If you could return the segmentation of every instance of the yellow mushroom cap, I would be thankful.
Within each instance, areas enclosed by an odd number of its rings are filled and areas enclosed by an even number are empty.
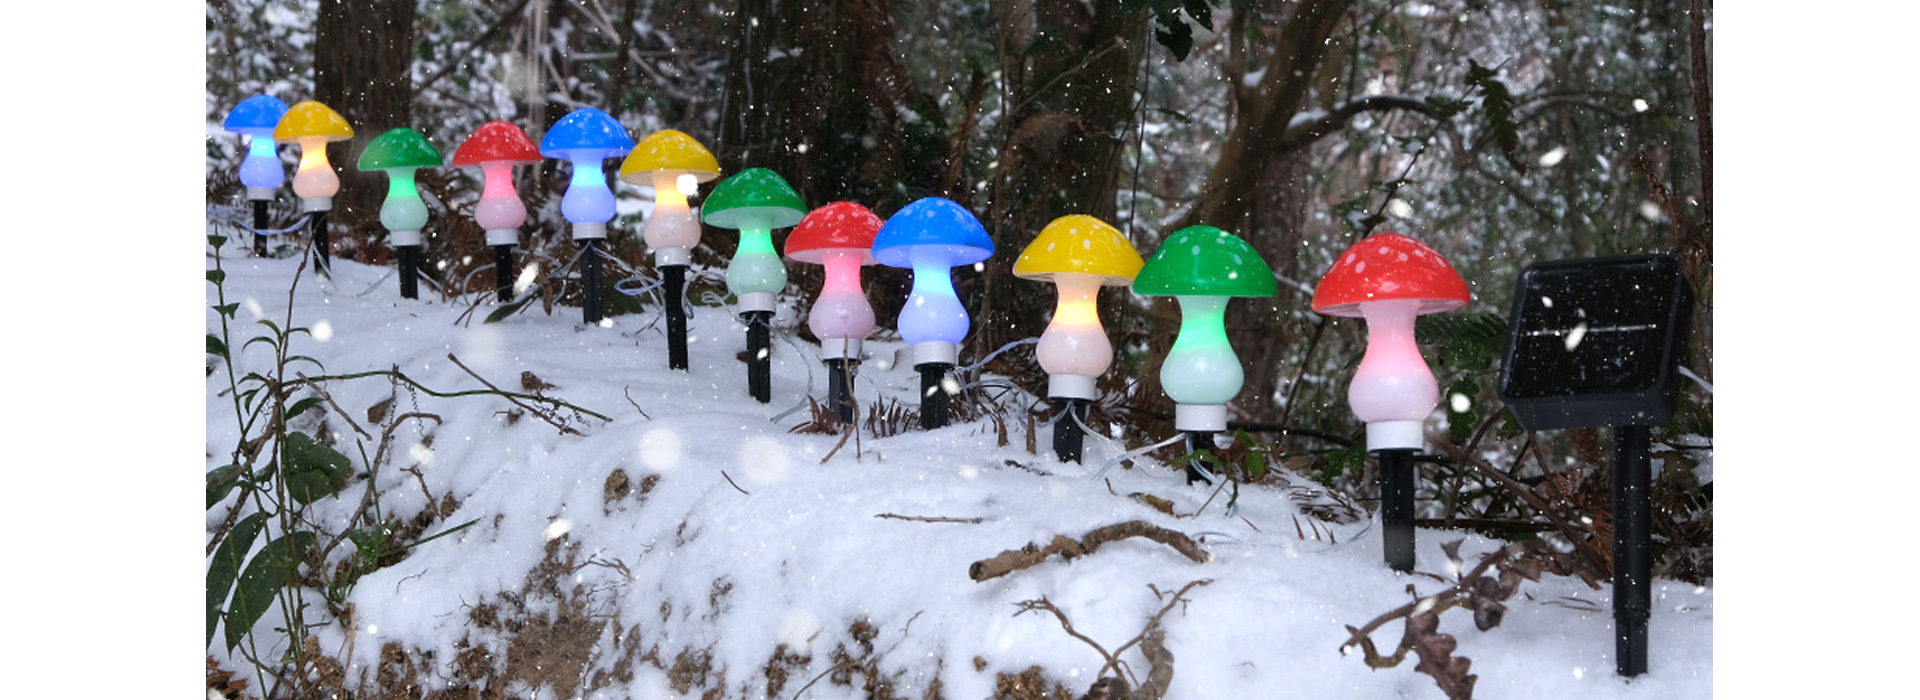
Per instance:
[[[320,102],[309,100],[299,103],[288,109],[274,130],[274,140],[281,142],[289,142],[306,137],[324,136],[328,142],[350,139],[355,135],[353,129],[341,115]]]
[[[1051,282],[1055,274],[1066,273],[1092,274],[1103,276],[1102,285],[1129,285],[1143,266],[1143,258],[1116,228],[1094,217],[1085,215],[1070,215],[1059,218],[1048,224],[1022,253],[1013,266],[1013,273],[1020,278]]]
[[[653,173],[659,172],[692,174],[699,182],[711,181],[719,176],[719,166],[715,157],[698,141],[678,130],[664,129],[648,135],[631,150],[621,165],[620,174],[622,180],[637,185],[651,185]]]

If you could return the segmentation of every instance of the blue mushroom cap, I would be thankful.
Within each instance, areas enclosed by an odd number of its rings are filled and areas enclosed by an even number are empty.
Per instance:
[[[245,99],[232,109],[223,122],[223,129],[232,133],[247,134],[271,138],[275,128],[290,108],[285,102],[271,95],[261,94]]]
[[[571,112],[561,119],[547,132],[540,145],[541,155],[551,158],[566,158],[571,151],[599,151],[602,158],[609,158],[623,155],[632,149],[635,143],[627,129],[609,114],[596,108],[582,107]]]
[[[872,255],[879,263],[893,267],[911,268],[910,252],[914,247],[927,246],[943,247],[951,251],[951,265],[967,265],[983,261],[993,254],[995,246],[990,236],[971,212],[953,201],[938,197],[927,197],[912,202],[889,217],[874,239]]]

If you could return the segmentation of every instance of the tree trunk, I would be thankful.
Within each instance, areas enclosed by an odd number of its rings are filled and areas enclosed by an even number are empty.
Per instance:
[[[353,231],[375,223],[387,189],[384,175],[363,172],[356,167],[359,156],[372,139],[393,128],[410,126],[413,91],[410,74],[416,8],[414,2],[389,2],[378,0],[320,0],[315,25],[315,99],[339,112],[354,129],[355,139],[330,145],[328,155],[343,183],[328,218],[341,231]],[[436,142],[442,150],[450,146],[443,134]]]

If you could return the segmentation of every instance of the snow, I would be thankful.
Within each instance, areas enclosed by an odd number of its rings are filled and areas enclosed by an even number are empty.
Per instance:
[[[919,697],[938,677],[942,698],[991,698],[996,675],[1039,665],[1078,695],[1093,683],[1104,659],[1044,611],[1021,612],[1018,603],[1045,599],[1109,652],[1134,638],[1180,587],[1200,580],[1161,621],[1176,667],[1168,697],[1445,697],[1412,656],[1393,669],[1370,670],[1356,653],[1342,656],[1347,631],[1409,601],[1408,586],[1427,596],[1449,585],[1425,576],[1396,574],[1383,565],[1379,533],[1367,522],[1333,524],[1311,520],[1278,488],[1243,488],[1233,511],[1210,488],[1186,485],[1181,471],[1145,460],[1104,469],[1114,456],[1168,436],[1129,436],[1124,445],[1090,434],[1085,465],[1056,463],[1042,426],[1039,455],[1026,452],[1025,420],[1009,421],[1006,446],[991,421],[840,442],[837,435],[794,434],[807,391],[823,401],[826,384],[817,351],[780,326],[772,357],[774,402],[763,406],[746,395],[743,329],[724,308],[696,307],[690,317],[690,371],[667,371],[663,322],[649,314],[612,317],[606,327],[583,327],[576,307],[531,308],[494,325],[462,320],[473,298],[402,300],[392,271],[335,259],[331,286],[302,273],[292,299],[293,324],[331,331],[293,340],[331,376],[392,368],[440,393],[484,388],[457,361],[502,389],[519,392],[522,371],[555,386],[542,393],[612,418],[577,417],[567,435],[495,396],[439,398],[376,378],[328,381],[325,388],[346,414],[326,418],[338,447],[365,473],[354,424],[378,436],[364,409],[396,395],[394,413],[420,411],[440,418],[400,423],[392,456],[374,479],[382,511],[406,519],[448,494],[460,504],[426,533],[477,520],[465,531],[420,545],[404,560],[363,577],[352,591],[353,629],[327,617],[324,600],[308,595],[322,650],[350,649],[354,668],[375,667],[381,642],[434,653],[441,685],[463,643],[493,646],[496,668],[505,663],[506,634],[471,622],[474,607],[522,595],[529,615],[550,613],[559,603],[522,589],[551,546],[574,563],[558,590],[577,591],[595,619],[619,623],[602,631],[586,673],[613,667],[629,634],[670,666],[680,650],[706,650],[732,696],[765,693],[763,670],[779,644],[805,658],[777,695],[785,699],[834,666],[835,649],[860,650],[851,629],[866,620],[879,669],[900,696]],[[1629,681],[1614,674],[1610,590],[1550,576],[1513,599],[1503,625],[1481,633],[1462,609],[1441,615],[1441,631],[1456,636],[1483,698],[1706,698],[1713,690],[1714,591],[1674,581],[1655,581],[1650,674]],[[1144,538],[1120,540],[1071,562],[1057,558],[980,583],[969,579],[968,565],[1007,550],[1139,519],[1194,537],[1214,559],[1201,565]],[[242,302],[231,347],[285,317],[298,259],[256,259],[232,241],[224,252],[227,299]],[[864,412],[881,398],[913,405],[920,381],[903,344],[884,330],[868,341],[854,390]],[[237,436],[223,370],[206,377],[206,468],[221,467]],[[597,688],[542,688],[537,697],[676,697],[667,670],[636,660],[632,680]],[[1466,533],[1420,531],[1418,570],[1448,576],[1441,543],[1462,538],[1469,562],[1502,544]],[[362,499],[364,481],[314,506],[317,522],[340,524]],[[864,698],[855,685],[816,681],[799,697]],[[242,371],[264,369],[266,346],[258,343],[238,355]],[[630,479],[630,495],[608,503],[605,484],[616,470]],[[1149,667],[1136,644],[1119,656],[1140,679]],[[1127,496],[1135,492],[1169,499],[1178,518]],[[1388,651],[1402,632],[1396,620],[1372,635]],[[225,668],[251,678],[252,666],[215,650]],[[271,613],[254,628],[263,645],[274,639]],[[223,505],[207,512],[208,530],[227,512]],[[218,333],[218,316],[206,310],[206,328]],[[1031,397],[1008,398],[1016,415]],[[777,323],[800,322],[789,307]]]

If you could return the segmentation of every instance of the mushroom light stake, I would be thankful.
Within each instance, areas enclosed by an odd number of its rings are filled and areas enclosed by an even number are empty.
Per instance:
[[[1175,428],[1187,433],[1190,451],[1211,450],[1213,434],[1226,429],[1226,404],[1241,390],[1245,373],[1227,338],[1224,318],[1230,297],[1268,297],[1277,293],[1277,283],[1271,269],[1251,246],[1241,239],[1212,226],[1190,226],[1173,233],[1144,264],[1133,284],[1135,293],[1151,296],[1175,296],[1181,308],[1181,325],[1175,341],[1160,369],[1160,381],[1168,396],[1176,401]],[[1197,460],[1188,465],[1188,483],[1204,479]]]
[[[515,190],[512,170],[515,165],[537,163],[541,160],[541,153],[522,129],[505,121],[491,121],[478,128],[456,150],[450,163],[455,166],[479,166],[484,178],[483,191],[474,210],[474,220],[485,232],[485,243],[494,250],[498,301],[503,304],[511,301],[513,296],[514,268],[511,249],[518,243],[519,228],[527,218],[526,206]]]
[[[655,192],[655,205],[643,231],[644,241],[655,252],[655,264],[663,275],[670,369],[687,369],[687,322],[684,298],[685,276],[690,263],[692,249],[698,246],[701,233],[699,217],[689,208],[688,197],[696,193],[698,184],[718,178],[719,168],[717,161],[706,148],[683,132],[667,129],[648,135],[632,150],[620,168],[621,180],[637,185],[650,184]]]
[[[948,394],[941,384],[957,360],[957,347],[970,329],[970,319],[953,286],[951,268],[983,262],[995,252],[994,243],[973,214],[955,202],[939,197],[926,197],[908,204],[890,217],[873,240],[873,257],[884,266],[913,269],[911,292],[897,320],[897,331],[914,349],[915,366],[921,376],[921,426],[927,430],[947,425]]]
[[[1367,424],[1368,449],[1380,462],[1383,481],[1382,522],[1386,562],[1397,571],[1411,571],[1414,564],[1413,496],[1414,480],[1413,455],[1424,447],[1424,421],[1438,404],[1438,385],[1414,341],[1415,316],[1460,308],[1470,300],[1470,293],[1461,277],[1439,253],[1406,236],[1384,232],[1361,240],[1342,253],[1317,286],[1312,303],[1313,311],[1324,315],[1366,318],[1369,344],[1349,386],[1349,403],[1355,415]]]
[[[1054,446],[1058,460],[1080,462],[1083,437],[1081,422],[1095,393],[1096,378],[1111,365],[1114,351],[1097,314],[1097,293],[1100,287],[1130,284],[1144,264],[1140,255],[1116,228],[1089,215],[1068,215],[1049,223],[1014,263],[1013,273],[1020,278],[1053,282],[1058,288],[1058,306],[1035,351],[1038,361],[1049,374],[1049,396],[1055,405]]]
[[[615,197],[607,182],[603,164],[606,159],[623,156],[635,145],[632,138],[621,124],[605,111],[583,106],[567,114],[549,130],[541,143],[540,152],[544,157],[569,160],[572,165],[572,176],[562,200],[562,212],[571,224],[573,238],[581,248],[583,299],[583,321],[591,326],[602,321],[602,277],[601,242],[606,238],[606,224],[615,214]]]
[[[438,167],[443,162],[440,153],[417,131],[404,127],[390,130],[374,139],[362,154],[358,166],[362,171],[385,170],[391,183],[380,213],[381,224],[389,230],[390,243],[398,254],[401,296],[407,299],[417,299],[417,261],[422,242],[421,231],[428,219],[428,210],[415,185],[415,171],[422,167]]]
[[[303,200],[303,208],[308,213],[316,259],[315,273],[322,278],[330,278],[330,252],[326,216],[330,210],[332,198],[340,189],[340,181],[328,159],[325,146],[329,142],[351,139],[354,135],[352,128],[338,113],[320,102],[308,100],[298,103],[290,108],[275,127],[274,136],[275,141],[297,143],[301,150],[301,157],[293,182],[293,189]]]
[[[770,403],[770,329],[776,295],[786,287],[786,270],[773,246],[771,229],[790,227],[800,222],[806,213],[803,201],[788,183],[773,171],[763,168],[750,168],[720,181],[702,207],[702,219],[706,224],[740,230],[739,246],[726,272],[727,287],[734,294],[747,328],[749,394],[762,403]]]
[[[263,256],[267,253],[264,230],[268,225],[268,205],[275,198],[275,193],[285,182],[284,168],[279,159],[273,132],[289,108],[280,98],[262,94],[247,98],[237,105],[223,121],[225,131],[244,135],[248,141],[248,152],[239,169],[239,176],[247,191],[252,207],[252,223],[255,235],[253,245],[256,256]]]
[[[854,420],[850,381],[858,366],[862,343],[875,327],[875,316],[861,285],[861,267],[876,263],[871,251],[875,236],[882,226],[881,220],[864,206],[850,202],[836,202],[821,207],[806,215],[788,236],[785,250],[787,257],[797,261],[825,265],[825,283],[809,314],[808,326],[821,341],[822,353],[829,375],[829,406],[833,407],[842,422],[850,423]]]

